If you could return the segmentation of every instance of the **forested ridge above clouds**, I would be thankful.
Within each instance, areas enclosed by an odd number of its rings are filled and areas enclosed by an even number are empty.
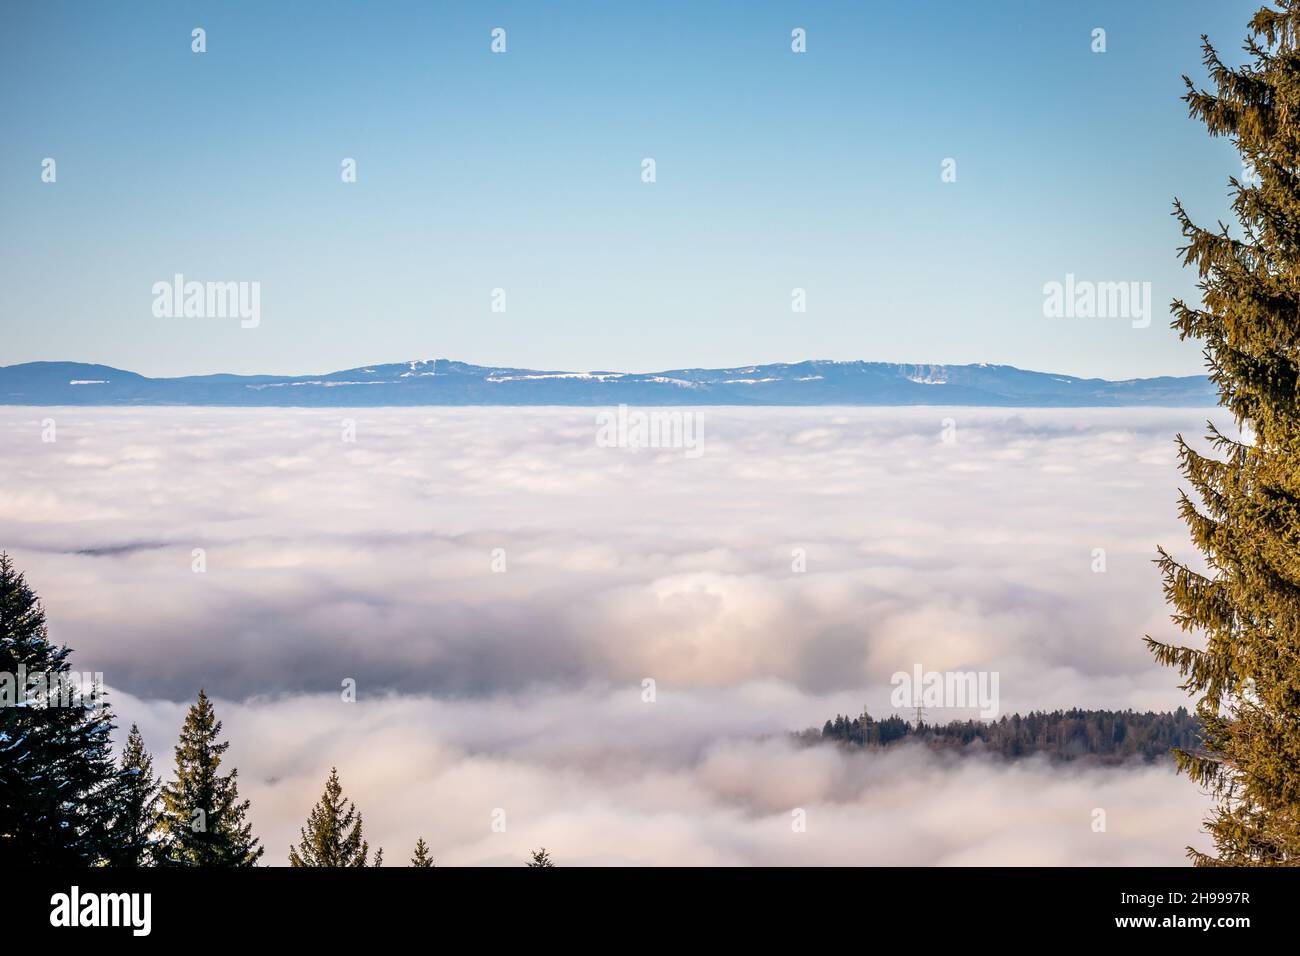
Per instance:
[[[877,721],[868,714],[853,718],[841,715],[826,721],[820,731],[812,727],[796,736],[807,743],[831,741],[850,747],[881,748],[909,742],[938,750],[991,754],[1009,760],[1042,754],[1053,760],[1086,760],[1099,763],[1152,762],[1168,758],[1173,749],[1194,750],[1200,746],[1200,722],[1183,707],[1171,712],[1149,712],[1074,709],[1007,715],[992,721],[971,720],[918,724],[895,715]]]

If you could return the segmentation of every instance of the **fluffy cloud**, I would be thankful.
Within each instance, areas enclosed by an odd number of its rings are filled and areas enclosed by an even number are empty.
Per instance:
[[[0,449],[8,465],[0,497],[2,537],[46,600],[56,633],[124,690],[147,697],[189,698],[200,683],[225,696],[330,690],[351,676],[366,689],[465,695],[655,677],[666,684],[703,688],[778,678],[815,695],[854,690],[881,707],[891,673],[912,667],[999,670],[1008,708],[1068,705],[1168,707],[1181,699],[1139,643],[1144,631],[1169,631],[1151,556],[1158,541],[1187,552],[1173,506],[1177,483],[1171,434],[1196,427],[1201,416],[1187,411],[1017,411],[901,409],[706,409],[705,455],[596,447],[591,411],[564,409],[368,410],[354,413],[357,441],[343,442],[338,411],[61,410],[56,443],[43,444],[34,412],[0,410]],[[956,442],[940,441],[942,417],[955,418]],[[190,571],[195,548],[206,551],[206,574]],[[1106,573],[1093,573],[1094,549],[1105,549]],[[502,549],[506,572],[492,571],[494,549]],[[806,573],[793,571],[796,549],[806,555]]]
[[[273,863],[282,864],[331,765],[339,767],[346,790],[364,813],[371,844],[384,846],[390,865],[404,862],[417,836],[425,836],[441,865],[520,865],[530,849],[545,844],[563,864],[728,865],[963,865],[1178,865],[1207,808],[1204,798],[1167,766],[1104,768],[942,757],[913,748],[866,754],[829,747],[798,747],[784,734],[762,735],[763,728],[799,720],[804,701],[790,689],[758,684],[722,692],[693,691],[647,703],[628,691],[536,692],[510,699],[442,700],[405,695],[346,704],[337,697],[310,696],[216,704],[232,745],[227,758],[240,768],[241,791],[253,801],[252,819]],[[154,745],[174,738],[183,718],[184,705],[117,696],[118,707]],[[505,832],[492,831],[493,814],[504,810]],[[798,810],[807,824],[801,833],[792,826]],[[1105,830],[1093,828],[1103,810]]]
[[[922,754],[857,755],[795,749],[778,735],[842,711],[889,711],[890,674],[914,667],[999,672],[1002,711],[1061,706],[1169,708],[1184,702],[1169,673],[1151,663],[1140,635],[1171,633],[1151,559],[1157,542],[1189,555],[1177,514],[1173,432],[1198,433],[1206,415],[1184,410],[704,409],[704,454],[597,447],[592,409],[221,410],[216,409],[36,410],[0,408],[0,540],[45,599],[54,636],[75,648],[77,667],[104,671],[127,720],[140,716],[161,756],[200,684],[218,696],[264,832],[277,859],[334,762],[395,851],[423,831],[449,862],[515,861],[525,843],[545,843],[587,862],[1176,862],[1203,808],[1195,790],[1163,769],[1111,770],[943,762]],[[484,807],[514,807],[509,840],[486,833]],[[1117,807],[1106,835],[1090,832],[1088,811]],[[341,680],[356,679],[362,702],[334,705]],[[809,809],[808,833],[790,834],[793,805]],[[640,703],[640,682],[649,676],[660,688],[655,705]],[[42,443],[40,418],[55,417],[58,441]],[[356,442],[343,442],[342,418],[355,419]],[[193,549],[205,551],[207,572],[191,571]],[[1096,549],[1105,550],[1106,573],[1093,573]]]

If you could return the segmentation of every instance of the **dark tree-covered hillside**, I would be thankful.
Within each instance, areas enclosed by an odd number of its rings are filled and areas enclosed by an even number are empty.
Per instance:
[[[896,715],[877,721],[865,712],[855,719],[840,714],[825,723],[819,738],[859,747],[880,748],[907,741],[942,750],[975,750],[1011,759],[1041,754],[1060,760],[1088,758],[1103,762],[1121,762],[1135,759],[1149,762],[1166,758],[1173,750],[1198,746],[1201,724],[1183,707],[1171,713],[1075,709],[1004,716],[992,722],[970,720],[936,724],[922,722],[918,727]],[[803,734],[804,739],[817,739],[816,730]]]

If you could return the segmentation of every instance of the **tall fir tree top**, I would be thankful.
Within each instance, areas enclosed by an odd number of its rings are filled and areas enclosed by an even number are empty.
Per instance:
[[[418,837],[410,863],[411,866],[421,868],[433,868],[435,865],[426,843],[423,837]]]
[[[200,689],[196,703],[188,711],[175,752],[175,780],[164,786],[162,824],[165,833],[164,850],[168,862],[179,865],[230,867],[254,866],[264,852],[246,819],[250,803],[239,798],[236,768],[228,774],[220,773],[222,758],[230,743],[218,740],[222,727],[204,690]]]
[[[369,849],[362,835],[362,817],[353,804],[344,797],[337,769],[332,767],[323,795],[311,811],[306,825],[301,831],[301,840],[298,846],[290,849],[290,865],[296,867],[366,867]]]
[[[1249,23],[1244,66],[1228,66],[1205,36],[1201,50],[1211,86],[1203,89],[1185,76],[1187,111],[1214,136],[1228,137],[1241,153],[1244,175],[1228,180],[1238,233],[1221,223],[1214,230],[1197,226],[1177,200],[1173,208],[1187,244],[1180,249],[1184,264],[1197,270],[1201,303],[1172,302],[1173,325],[1182,338],[1199,340],[1223,406],[1233,414],[1242,435],[1229,435],[1208,424],[1209,455],[1177,436],[1181,471],[1196,495],[1181,493],[1178,506],[1206,570],[1176,560],[1161,547],[1157,560],[1176,625],[1204,637],[1204,648],[1177,646],[1146,638],[1157,660],[1180,671],[1204,729],[1204,748],[1177,752],[1180,769],[1216,795],[1218,808],[1206,826],[1216,845],[1213,855],[1187,849],[1196,864],[1300,864],[1300,605],[1300,44],[1300,0],[1284,0],[1257,12]]]
[[[70,651],[66,648],[53,646],[48,639],[48,631],[44,610],[39,599],[6,552],[0,552],[0,672],[16,673],[20,664],[29,671],[60,672],[67,670]]]
[[[115,789],[112,822],[109,833],[111,849],[106,862],[113,866],[144,866],[156,863],[158,855],[158,811],[160,784],[153,771],[153,762],[137,725],[132,724],[120,759],[120,775]]]
[[[85,694],[79,680],[71,680],[70,650],[50,643],[42,604],[8,554],[0,551],[0,865],[86,865],[102,862],[109,850],[108,825],[117,775],[111,752],[112,716],[101,693]]]
[[[545,847],[532,851],[531,858],[525,865],[530,868],[546,868],[555,866]]]

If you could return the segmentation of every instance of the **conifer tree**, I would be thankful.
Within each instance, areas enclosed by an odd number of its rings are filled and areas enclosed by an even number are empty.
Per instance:
[[[301,840],[297,848],[291,848],[289,859],[292,867],[346,867],[355,868],[367,866],[368,846],[363,837],[361,814],[350,801],[343,797],[341,784],[336,769],[331,769],[323,795],[311,811],[306,825],[301,831]]]
[[[0,552],[0,865],[83,865],[101,861],[107,846],[106,828],[116,773],[111,754],[111,718],[101,688],[83,688],[73,679],[68,649],[50,643],[43,607],[7,554]]]
[[[1174,326],[1182,338],[1200,340],[1222,405],[1232,413],[1242,437],[1225,434],[1210,423],[1205,455],[1177,437],[1181,469],[1199,501],[1182,492],[1179,510],[1203,559],[1204,573],[1159,549],[1157,561],[1176,625],[1203,636],[1204,648],[1176,646],[1146,639],[1157,660],[1180,671],[1204,729],[1203,749],[1177,751],[1178,767],[1216,796],[1216,810],[1206,824],[1215,848],[1209,855],[1187,848],[1192,861],[1202,865],[1300,864],[1300,545],[1300,0],[1278,0],[1276,8],[1263,7],[1249,23],[1246,65],[1229,68],[1204,36],[1202,57],[1213,87],[1204,91],[1185,76],[1187,109],[1214,137],[1228,137],[1242,155],[1244,175],[1229,181],[1239,233],[1222,224],[1212,230],[1195,226],[1179,201],[1173,207],[1187,244],[1179,249],[1185,264],[1198,270],[1201,307],[1173,301]]]
[[[434,862],[429,852],[427,844],[421,836],[417,841],[410,863],[413,867],[431,868],[435,866]]]
[[[108,836],[110,845],[105,861],[108,865],[135,867],[155,864],[158,850],[158,827],[160,782],[153,772],[152,757],[145,748],[138,726],[132,724],[121,758],[120,773],[115,785],[112,821]]]
[[[544,847],[532,852],[531,860],[526,865],[527,867],[534,868],[555,867],[547,851]]]
[[[246,867],[255,865],[264,852],[246,819],[250,801],[239,799],[236,768],[226,775],[220,773],[221,758],[230,744],[218,740],[222,727],[205,692],[200,689],[197,701],[189,710],[175,751],[176,779],[162,787],[163,811],[161,821],[165,859],[171,865],[215,867]]]

